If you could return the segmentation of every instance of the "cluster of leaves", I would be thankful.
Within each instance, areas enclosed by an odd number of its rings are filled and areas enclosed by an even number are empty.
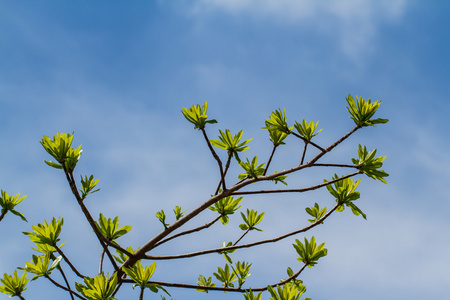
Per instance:
[[[377,150],[375,149],[369,152],[365,145],[363,148],[360,144],[358,147],[358,159],[352,158],[352,161],[358,169],[368,176],[376,180],[381,180],[384,184],[388,182],[383,178],[389,176],[389,174],[382,170],[378,170],[383,166],[383,161],[387,156],[375,158],[376,152]]]
[[[239,205],[243,198],[241,197],[234,199],[233,195],[221,199],[213,205],[209,207],[210,210],[218,212],[220,214],[221,218],[220,218],[223,225],[226,225],[229,221],[229,217],[227,216],[234,214],[234,212],[238,210],[241,206]]]
[[[359,179],[354,184],[352,178],[346,178],[335,182],[331,186],[331,184],[326,185],[327,188],[330,194],[334,196],[336,201],[339,205],[336,211],[344,211],[344,205],[351,208],[352,212],[356,215],[362,215],[363,218],[366,219],[366,215],[352,202],[360,198],[360,193],[355,190],[359,184],[361,180]],[[336,174],[332,177],[334,181],[340,177]],[[324,180],[325,184],[328,181]]]
[[[190,123],[194,124],[194,129],[203,129],[207,123],[213,124],[218,122],[215,120],[207,120],[208,117],[206,113],[207,113],[207,102],[204,102],[203,106],[197,105],[193,105],[190,109],[184,108],[182,108],[182,112],[184,116]]]
[[[126,225],[120,228],[119,227],[119,218],[117,215],[112,221],[111,218],[106,219],[103,214],[100,213],[98,222],[95,222],[96,225],[99,231],[107,240],[112,241],[113,241],[126,234],[132,229],[132,226]]]
[[[361,97],[356,96],[356,100],[349,94],[347,98],[346,98],[348,105],[347,109],[350,114],[352,119],[358,127],[372,126],[376,127],[376,124],[383,124],[388,122],[388,119],[380,119],[382,118],[375,119],[371,119],[375,113],[378,109],[382,101],[375,101],[373,104],[370,99],[365,100]]]
[[[124,267],[123,270],[135,283],[132,288],[139,287],[142,289],[149,288],[152,292],[157,293],[159,288],[170,296],[166,289],[164,289],[161,285],[154,283],[148,283],[154,272],[156,268],[156,263],[154,262],[148,266],[145,267],[144,268],[140,260],[134,266],[130,267]]]
[[[323,130],[321,129],[316,132],[317,126],[319,122],[314,123],[312,120],[308,124],[305,119],[303,119],[302,123],[295,122],[294,126],[300,135],[302,137],[307,141],[309,141],[320,132]]]
[[[10,295],[10,297],[16,296],[20,296],[27,288],[25,287],[29,280],[27,277],[27,273],[25,271],[19,279],[19,277],[17,271],[18,270],[15,270],[13,276],[12,276],[8,274],[4,273],[4,278],[0,280],[0,281],[3,285],[4,286],[0,286],[0,292]]]
[[[54,216],[49,224],[45,219],[43,224],[32,225],[32,232],[23,232],[23,234],[29,236],[31,241],[37,244],[43,244],[54,247],[60,240],[59,236],[61,232],[62,227],[64,223],[64,219],[59,217],[57,221]]]
[[[20,193],[15,195],[15,196],[11,195],[11,196],[6,192],[2,190],[1,191],[0,203],[1,209],[1,213],[2,217],[9,211],[15,215],[19,216],[22,220],[27,221],[23,214],[19,212],[15,209],[15,206],[19,204],[21,202],[27,197],[26,195],[21,197],[20,198]]]
[[[327,255],[327,250],[324,243],[317,245],[314,237],[313,236],[309,242],[305,237],[303,243],[297,239],[293,245],[297,252],[299,256],[297,260],[301,261],[306,264],[310,267],[314,266],[320,258]]]
[[[312,219],[308,219],[309,222],[314,223],[321,219],[326,213],[327,212],[327,208],[325,207],[321,209],[317,203],[315,203],[315,204],[313,207],[309,208],[310,207],[305,208],[306,212],[311,216],[314,218]],[[323,225],[323,222],[322,223]]]
[[[243,134],[242,130],[236,134],[232,136],[229,130],[227,128],[224,132],[219,130],[220,133],[219,140],[210,140],[211,144],[221,149],[227,150],[228,155],[230,156],[234,155],[235,159],[239,162],[241,161],[238,155],[238,152],[242,152],[247,150],[251,147],[245,146],[253,139],[250,139],[240,142]]]
[[[69,172],[73,171],[82,154],[81,145],[75,149],[71,147],[72,141],[73,141],[74,133],[70,134],[65,133],[61,134],[58,132],[52,139],[44,135],[41,141],[41,143],[44,148],[57,162],[57,163],[50,161],[44,161],[50,166],[59,169],[63,169],[63,168]]]
[[[246,214],[245,216],[245,214],[241,212],[241,215],[245,223],[239,225],[240,229],[245,230],[253,230],[262,231],[262,230],[255,227],[257,224],[261,222],[265,214],[264,211],[260,214],[252,209],[251,210],[247,209]]]
[[[49,276],[54,269],[58,267],[61,260],[62,260],[62,256],[57,257],[50,266],[50,254],[45,254],[47,255],[39,256],[33,255],[32,257],[32,261],[30,262],[25,262],[26,267],[24,268],[18,267],[18,269],[31,273],[35,274],[35,275],[32,279],[32,281],[42,276],[47,277]]]
[[[159,210],[156,214],[157,219],[162,223],[165,229],[167,229],[170,224],[166,223],[166,215],[163,209],[160,212]],[[188,211],[181,211],[181,207],[180,206],[176,206],[174,210],[173,208],[173,212],[175,216],[176,220],[178,220],[184,216],[184,214]]]
[[[76,289],[85,297],[90,300],[118,300],[112,296],[114,292],[118,282],[117,273],[110,277],[102,272],[101,274],[92,278],[88,277],[84,277],[84,285],[79,283],[75,283]]]
[[[249,178],[258,178],[258,177],[263,175],[265,168],[264,170],[265,163],[258,165],[258,160],[256,155],[252,160],[251,162],[250,162],[247,157],[246,162],[241,161],[239,164],[245,171],[245,173],[239,175],[238,178],[242,180],[242,179]]]

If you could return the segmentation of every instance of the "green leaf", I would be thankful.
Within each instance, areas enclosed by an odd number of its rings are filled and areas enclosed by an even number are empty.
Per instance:
[[[247,209],[246,214],[245,216],[241,211],[241,215],[245,223],[246,224],[240,224],[239,227],[243,230],[253,230],[262,231],[262,230],[255,227],[257,224],[261,222],[263,218],[265,213],[263,212],[259,215],[257,211]]]
[[[305,140],[309,141],[320,132],[323,130],[321,129],[316,132],[317,126],[319,122],[314,123],[312,120],[308,124],[304,118],[302,122],[302,123],[295,122],[294,128],[298,131],[298,132]]]
[[[249,161],[247,157],[246,161],[247,160],[246,162],[241,161],[239,164],[245,171],[245,173],[239,175],[238,177],[239,179],[252,178],[256,178],[263,175],[264,173],[264,169],[265,163],[258,165],[258,160],[256,156],[252,159],[252,162]]]
[[[228,215],[231,215],[241,207],[239,205],[243,198],[241,197],[240,197],[236,199],[235,200],[233,196],[230,196],[223,198],[217,202],[213,205],[209,207],[210,210],[218,212],[221,216],[221,221],[224,226],[228,223],[229,219]]]
[[[44,224],[32,225],[32,232],[23,232],[23,234],[29,236],[31,241],[37,244],[45,244],[50,246],[54,246],[60,241],[59,236],[62,226],[64,222],[63,218],[55,219],[57,218],[52,218],[52,222],[48,223],[44,219]]]
[[[365,100],[361,97],[356,96],[356,100],[349,94],[346,99],[348,104],[347,110],[350,114],[350,117],[355,123],[358,127],[372,126],[376,127],[376,124],[383,124],[388,122],[388,119],[371,119],[376,112],[381,104],[381,100],[379,101],[375,101],[373,104],[370,99]]]
[[[379,180],[384,183],[387,183],[384,177],[388,177],[390,175],[383,170],[379,170],[383,165],[383,161],[387,156],[382,157],[382,156],[375,158],[376,153],[377,149],[375,149],[369,152],[365,145],[363,148],[360,144],[358,147],[358,159],[352,158],[352,161],[357,168],[365,174],[375,180]]]
[[[199,275],[198,280],[198,284],[199,286],[208,287],[213,287],[217,286],[215,284],[211,282],[212,280],[211,276],[210,278],[209,276],[207,280],[203,275]],[[202,289],[196,289],[197,292],[203,292],[208,293],[208,290]]]
[[[295,241],[297,243],[293,245],[297,252],[299,256],[297,260],[301,261],[306,264],[310,267],[314,266],[320,258],[327,255],[327,249],[324,248],[324,243],[317,245],[314,237],[313,236],[309,242],[305,237],[304,240],[305,243],[300,242],[297,238]]]
[[[212,145],[221,149],[227,150],[229,156],[233,155],[237,156],[237,153],[248,150],[250,147],[246,146],[252,139],[246,140],[240,143],[243,133],[242,129],[241,131],[234,135],[231,135],[230,131],[226,128],[225,132],[219,130],[220,133],[219,140],[209,140]],[[240,161],[239,159],[236,160]]]
[[[20,193],[13,196],[12,194],[11,196],[5,191],[1,190],[0,205],[2,209],[2,213],[9,211],[15,215],[19,216],[22,220],[27,221],[23,214],[14,209],[16,208],[15,207],[27,197],[26,195],[21,197],[20,198]]]
[[[75,283],[75,286],[78,292],[79,292],[85,297],[90,300],[118,300],[112,297],[112,296],[117,285],[118,281],[117,277],[117,273],[114,273],[111,279],[108,274],[106,277],[103,271],[101,274],[93,278],[85,277],[84,280],[84,285],[79,283]]]
[[[83,201],[85,199],[87,195],[94,193],[100,190],[100,189],[93,190],[96,186],[98,183],[100,179],[98,179],[94,180],[94,176],[92,175],[88,178],[86,174],[83,180],[83,177],[81,176],[82,189],[80,189],[78,190],[82,193],[82,197]]]
[[[119,219],[117,215],[114,219],[115,220],[111,220],[111,218],[106,219],[103,214],[100,213],[98,222],[94,221],[99,231],[104,237],[110,241],[113,241],[124,235],[129,232],[132,228],[132,226],[126,225],[118,229],[119,225],[119,223],[118,225]]]
[[[269,135],[272,130],[281,132],[287,135],[290,134],[293,127],[289,127],[287,123],[287,119],[285,115],[285,110],[281,111],[281,109],[278,109],[270,114],[268,119],[265,120],[265,125],[267,125],[261,129],[268,129],[269,131]]]
[[[13,276],[12,276],[8,274],[4,273],[3,279],[0,279],[0,281],[2,284],[0,287],[0,292],[10,295],[10,297],[16,296],[20,296],[26,289],[27,291],[26,285],[29,281],[27,277],[27,273],[25,271],[19,279],[19,277],[17,271],[18,270],[15,270]]]
[[[203,106],[201,107],[197,104],[198,105],[193,105],[190,109],[184,108],[182,108],[182,112],[184,116],[190,123],[194,124],[194,129],[203,129],[207,123],[212,124],[217,123],[217,121],[215,120],[207,120],[208,117],[206,113],[207,111],[207,102],[204,102]]]

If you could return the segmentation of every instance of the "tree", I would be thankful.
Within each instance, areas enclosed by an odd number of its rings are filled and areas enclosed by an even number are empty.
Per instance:
[[[318,122],[302,120],[290,126],[284,110],[278,109],[270,114],[263,129],[267,129],[272,148],[267,162],[261,163],[257,156],[241,160],[240,156],[248,149],[251,139],[243,140],[243,130],[233,135],[228,129],[219,131],[219,139],[209,139],[205,126],[217,123],[215,119],[208,119],[206,103],[182,109],[182,115],[202,134],[211,154],[217,163],[218,171],[218,183],[206,200],[191,211],[183,211],[180,205],[173,209],[175,222],[169,224],[164,210],[157,211],[156,217],[162,225],[162,231],[137,249],[119,244],[118,239],[132,230],[131,226],[119,226],[119,217],[106,218],[101,212],[97,221],[93,219],[85,200],[100,190],[97,186],[100,180],[91,175],[81,176],[80,189],[73,173],[82,153],[81,146],[72,148],[74,134],[58,133],[51,138],[44,135],[40,143],[54,160],[45,162],[48,166],[62,170],[82,214],[92,229],[101,247],[99,269],[97,274],[83,275],[62,249],[65,242],[61,243],[60,236],[64,222],[63,217],[31,226],[31,231],[23,233],[34,243],[36,252],[25,266],[17,268],[24,273],[19,277],[17,270],[11,275],[5,273],[1,281],[0,292],[24,299],[29,274],[33,274],[31,281],[44,277],[56,287],[66,291],[71,299],[105,300],[114,298],[118,290],[131,286],[140,290],[139,299],[143,299],[146,290],[160,294],[162,300],[170,296],[170,287],[195,289],[199,292],[221,291],[242,293],[246,300],[262,299],[263,294],[273,300],[299,299],[306,290],[299,276],[307,267],[311,268],[323,257],[327,255],[325,244],[316,242],[315,237],[294,240],[293,246],[302,265],[297,271],[287,268],[287,278],[276,282],[268,282],[258,286],[246,284],[251,272],[252,263],[234,259],[241,249],[273,243],[305,233],[324,223],[331,214],[342,211],[347,207],[356,215],[366,219],[366,214],[355,204],[361,195],[356,190],[361,179],[354,181],[353,177],[364,174],[373,179],[386,183],[387,173],[382,170],[384,157],[376,157],[376,149],[370,151],[364,146],[359,145],[356,158],[351,159],[352,164],[332,163],[318,163],[321,159],[358,130],[368,126],[387,123],[388,119],[373,119],[374,114],[382,103],[348,95],[347,99],[347,110],[355,124],[354,128],[326,148],[311,141],[322,129],[318,130]],[[242,243],[245,236],[261,229],[265,213],[250,209],[240,209],[244,196],[251,195],[301,193],[322,188],[328,189],[334,204],[330,209],[317,203],[305,209],[310,218],[305,221],[310,223],[298,229],[269,239],[262,239],[255,242]],[[229,224],[230,217],[239,212],[243,222],[238,227],[243,233],[233,241],[223,243],[220,247],[182,254],[159,256],[153,255],[153,251],[163,244],[207,229],[216,223]],[[199,275],[197,284],[153,281],[152,277],[157,270],[156,261],[179,259],[206,255],[212,253],[218,253],[224,256],[225,264],[210,276]],[[346,174],[333,174],[316,185],[300,188],[274,188],[273,184],[288,185],[288,176],[312,168],[324,168],[328,167],[353,171]],[[281,171],[272,170],[272,160],[278,148],[286,143],[289,136],[303,145],[298,157],[292,157],[290,167]],[[11,196],[2,190],[0,202],[2,208],[0,222],[9,211],[27,221],[15,208],[26,196]],[[208,211],[217,212],[216,216],[204,225],[181,230]],[[226,175],[234,163],[242,172],[237,179]],[[261,182],[272,183],[269,189],[261,190],[251,188]],[[77,277],[75,284],[70,284],[69,277]],[[311,159],[306,161],[307,154],[311,152]],[[111,273],[105,272],[106,267]]]

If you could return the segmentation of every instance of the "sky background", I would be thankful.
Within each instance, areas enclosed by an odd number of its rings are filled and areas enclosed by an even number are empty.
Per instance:
[[[314,268],[305,270],[300,277],[308,289],[304,296],[314,299],[386,299],[448,299],[450,252],[449,192],[447,186],[450,179],[449,132],[450,32],[450,1],[379,0],[369,1],[222,0],[172,1],[5,1],[0,2],[0,149],[0,188],[11,194],[29,195],[17,208],[28,218],[27,224],[9,212],[0,224],[0,273],[10,273],[31,259],[33,244],[21,232],[54,217],[65,217],[61,239],[68,242],[63,249],[83,273],[93,276],[97,271],[100,248],[69,189],[62,172],[45,165],[43,161],[50,158],[39,143],[42,135],[52,136],[57,132],[75,132],[74,146],[83,145],[83,155],[75,171],[75,176],[95,174],[101,190],[85,201],[95,219],[101,211],[107,217],[120,216],[120,225],[133,225],[133,230],[118,241],[123,245],[137,248],[163,229],[155,217],[156,211],[163,209],[169,213],[177,205],[188,211],[206,201],[217,185],[217,166],[201,136],[181,115],[181,108],[208,101],[208,115],[220,123],[206,127],[210,138],[217,138],[218,129],[244,130],[244,139],[252,138],[251,149],[240,157],[258,156],[261,163],[269,157],[271,146],[267,132],[261,129],[270,112],[285,107],[288,121],[317,120],[322,131],[314,140],[324,148],[355,127],[347,112],[345,97],[350,94],[383,101],[376,117],[389,118],[389,123],[359,131],[324,158],[323,162],[348,163],[356,154],[358,143],[378,150],[378,155],[387,156],[383,169],[389,173],[388,185],[362,176],[357,204],[367,215],[367,221],[346,211],[331,216],[325,224],[305,234],[325,243],[329,253]],[[324,190],[304,194],[245,197],[241,206],[267,212],[260,227],[264,232],[251,233],[242,243],[273,237],[308,225],[305,207],[315,203],[332,208],[333,198]],[[287,277],[286,268],[298,269],[301,265],[292,244],[300,235],[274,245],[262,246],[234,254],[233,259],[253,262],[249,286],[261,287]],[[183,261],[159,262],[153,280],[196,284],[199,273],[209,277],[226,263],[221,255],[212,254]],[[237,213],[227,227],[217,224],[207,231],[168,243],[154,254],[181,253],[220,246],[223,240],[237,240],[241,218]],[[329,180],[334,173],[346,174],[346,170],[326,168],[311,170],[288,179],[290,188],[303,187]],[[282,170],[297,164],[302,144],[290,138],[274,159],[272,169]],[[31,283],[24,296],[28,299],[69,299],[67,295],[43,279]],[[244,299],[241,295],[221,292],[206,294],[171,288],[172,297],[178,299]],[[138,299],[138,291],[123,286],[118,299]],[[202,225],[217,216],[209,210],[188,226]],[[235,164],[230,171],[229,182],[234,182],[241,170]],[[161,299],[148,291],[144,299]]]

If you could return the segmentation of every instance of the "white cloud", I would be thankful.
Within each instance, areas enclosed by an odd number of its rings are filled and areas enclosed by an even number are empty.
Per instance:
[[[373,50],[371,46],[377,33],[377,27],[381,24],[399,21],[404,14],[408,3],[404,0],[383,0],[365,1],[353,0],[331,1],[287,0],[199,0],[192,7],[191,12],[195,15],[219,11],[234,15],[249,16],[256,20],[269,20],[280,24],[295,25],[301,24],[303,28],[317,30],[319,34],[323,34],[337,37],[339,48],[349,57],[356,60],[362,55]]]

